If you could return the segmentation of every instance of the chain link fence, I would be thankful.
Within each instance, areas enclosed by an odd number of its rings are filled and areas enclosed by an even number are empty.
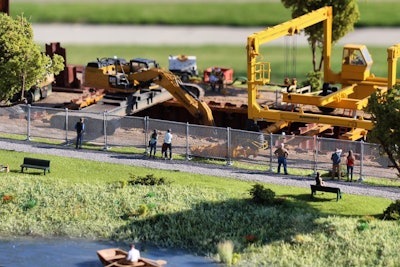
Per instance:
[[[345,157],[348,151],[352,150],[356,158],[354,170],[355,178],[366,177],[398,178],[395,170],[389,167],[390,163],[387,157],[381,154],[380,146],[362,141],[349,141],[311,136],[303,136],[272,134],[266,134],[228,128],[213,127],[153,119],[146,117],[119,116],[108,113],[94,113],[73,110],[48,108],[25,105],[20,105],[0,109],[0,133],[7,134],[16,134],[26,136],[27,140],[42,138],[59,141],[66,144],[71,144],[75,142],[76,134],[74,126],[81,117],[85,119],[85,133],[82,140],[87,144],[102,146],[106,149],[113,147],[133,147],[148,153],[148,142],[154,129],[159,133],[157,155],[161,155],[160,148],[163,141],[163,136],[167,129],[171,129],[173,136],[173,154],[184,155],[187,160],[193,157],[198,157],[223,160],[229,165],[235,162],[264,166],[266,171],[277,171],[277,159],[274,153],[281,143],[285,143],[285,148],[289,149],[288,168],[304,169],[314,173],[318,171],[331,170],[331,154],[338,148],[342,149],[342,163],[345,169]]]

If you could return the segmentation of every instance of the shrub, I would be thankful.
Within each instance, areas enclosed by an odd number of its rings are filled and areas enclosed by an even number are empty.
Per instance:
[[[9,194],[5,194],[4,193],[0,194],[0,195],[2,202],[2,203],[6,203],[10,202],[14,199],[14,195]]]
[[[137,212],[139,216],[145,217],[147,214],[149,210],[149,207],[147,205],[143,204],[141,204],[138,209]]]
[[[149,186],[160,185],[169,184],[169,182],[167,182],[166,178],[162,177],[160,178],[154,177],[154,175],[153,174],[149,174],[144,177],[138,176],[131,174],[130,176],[130,180],[127,182],[131,185],[145,185]]]
[[[394,220],[399,220],[400,218],[400,200],[396,200],[394,203],[390,204],[388,208],[384,211],[383,215],[383,219]]]
[[[311,91],[313,92],[318,91],[321,87],[321,82],[322,72],[309,72],[308,74],[307,72],[307,77],[306,81],[302,82],[302,85],[303,87],[311,85]]]
[[[249,192],[252,197],[252,201],[258,204],[264,204],[268,205],[275,204],[275,192],[268,188],[265,188],[263,185],[259,184],[255,184],[250,190]]]

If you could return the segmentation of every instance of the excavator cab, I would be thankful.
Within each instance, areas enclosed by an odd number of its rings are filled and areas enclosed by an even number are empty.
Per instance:
[[[159,68],[159,65],[156,61],[152,59],[139,58],[135,58],[131,60],[130,61],[130,68],[129,72],[132,73],[144,71],[155,68]]]
[[[344,46],[343,51],[343,61],[342,66],[341,77],[343,80],[358,81],[362,81],[366,80],[366,78],[370,76],[370,71],[373,61],[370,55],[366,46],[364,45],[358,45],[350,44]]]

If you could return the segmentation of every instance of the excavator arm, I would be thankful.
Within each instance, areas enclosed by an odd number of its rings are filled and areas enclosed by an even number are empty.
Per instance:
[[[134,80],[142,82],[147,82],[151,81],[161,86],[167,90],[173,96],[196,118],[200,119],[203,124],[209,126],[214,126],[214,121],[211,109],[209,107],[206,103],[193,94],[186,85],[182,83],[178,77],[169,71],[164,70],[159,68],[153,68],[148,70],[132,73],[128,75],[128,80],[132,81]]]

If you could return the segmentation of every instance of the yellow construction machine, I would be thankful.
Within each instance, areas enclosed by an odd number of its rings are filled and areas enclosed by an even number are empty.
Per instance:
[[[196,84],[187,83],[183,83],[178,76],[169,71],[162,69],[155,60],[139,58],[132,59],[129,62],[124,59],[118,58],[106,58],[96,60],[98,61],[88,63],[84,73],[84,86],[93,88],[104,89],[108,94],[109,98],[117,99],[119,97],[126,97],[129,109],[128,114],[132,114],[132,111],[142,110],[151,106],[165,101],[174,97],[202,124],[211,126],[214,125],[214,121],[211,109],[201,98],[204,94],[204,90]]]
[[[351,44],[344,46],[342,68],[339,73],[334,73],[331,67],[332,23],[332,7],[326,6],[276,26],[268,28],[248,36],[247,45],[248,79],[248,119],[253,122],[263,120],[276,123],[274,129],[281,129],[291,122],[299,122],[318,125],[327,125],[343,127],[350,130],[341,138],[355,140],[364,137],[373,126],[371,121],[353,115],[357,110],[361,110],[367,105],[369,96],[378,90],[388,90],[400,80],[396,80],[396,69],[400,48],[400,43],[388,48],[388,78],[379,78],[370,73],[373,61],[365,45]],[[283,93],[282,102],[300,105],[299,112],[272,110],[266,106],[262,107],[257,103],[257,94],[259,87],[270,84],[270,62],[259,62],[260,55],[260,45],[281,37],[299,34],[301,30],[319,23],[323,23],[324,33],[323,51],[324,67],[324,85],[321,91],[316,93],[302,94],[291,92]],[[337,108],[351,110],[352,117],[336,116],[326,114]],[[310,105],[319,107],[323,114],[307,113],[303,111],[302,105]],[[340,89],[334,86],[340,84]]]

